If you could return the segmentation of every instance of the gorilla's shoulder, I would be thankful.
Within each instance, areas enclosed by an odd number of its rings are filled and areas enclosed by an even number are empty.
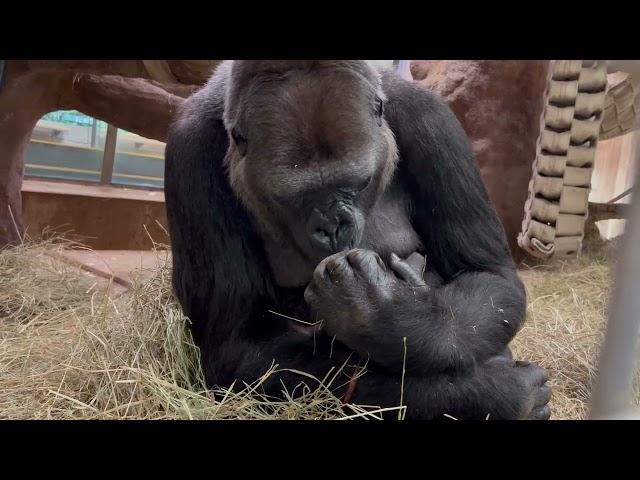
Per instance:
[[[225,95],[230,75],[232,61],[223,61],[215,70],[206,84],[183,102],[176,115],[172,126],[172,130],[178,130],[187,133],[208,120],[217,120],[222,119],[224,111]]]
[[[429,110],[435,110],[448,109],[447,105],[441,96],[431,91],[419,83],[407,80],[399,75],[395,72],[387,69],[388,70],[381,70],[380,74],[382,82],[382,89],[389,100],[394,101],[401,101],[415,104],[417,102],[422,107],[428,107]]]
[[[388,110],[392,115],[398,114],[402,111],[409,112],[412,119],[420,118],[427,114],[434,119],[438,119],[446,123],[450,126],[458,122],[452,110],[441,96],[417,82],[408,80],[403,78],[394,71],[387,70],[381,72],[382,89],[387,99]]]

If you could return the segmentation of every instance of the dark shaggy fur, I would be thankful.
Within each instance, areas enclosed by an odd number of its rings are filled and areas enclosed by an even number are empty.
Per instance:
[[[525,317],[525,294],[508,251],[503,229],[488,199],[464,131],[448,107],[431,93],[388,72],[379,73],[360,61],[226,61],[219,67],[208,84],[185,102],[172,127],[166,149],[165,191],[173,254],[173,282],[176,295],[193,324],[192,331],[201,351],[207,383],[229,386],[236,380],[252,383],[275,362],[282,368],[302,370],[322,379],[332,367],[339,368],[346,362],[367,361],[367,373],[359,379],[352,402],[389,407],[400,405],[402,370],[406,367],[403,396],[407,418],[432,419],[446,414],[466,419],[548,418],[550,391],[541,367],[511,360],[507,347]],[[284,386],[289,390],[310,379],[289,371],[275,374],[264,386],[266,393],[279,397]],[[272,311],[319,325],[312,329],[296,328],[296,324]],[[343,394],[348,380],[345,376],[336,393]]]

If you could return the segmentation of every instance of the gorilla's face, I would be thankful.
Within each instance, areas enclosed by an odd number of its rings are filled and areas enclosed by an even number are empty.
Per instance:
[[[393,172],[397,155],[393,136],[383,117],[384,99],[377,74],[362,62],[323,62],[301,61],[280,62],[249,61],[234,63],[237,89],[228,93],[225,120],[231,139],[227,158],[232,188],[258,221],[263,231],[284,244],[289,244],[309,259],[317,261],[333,253],[357,246],[361,239],[367,215],[383,192]]]

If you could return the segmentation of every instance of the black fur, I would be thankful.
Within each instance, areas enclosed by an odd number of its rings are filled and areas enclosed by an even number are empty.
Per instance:
[[[229,386],[235,381],[252,383],[275,362],[279,367],[305,371],[322,380],[329,370],[370,356],[367,373],[360,378],[352,402],[389,407],[400,405],[402,370],[406,368],[403,395],[407,418],[432,419],[448,414],[458,418],[485,419],[549,418],[549,392],[544,371],[535,365],[511,360],[504,352],[525,318],[525,293],[510,256],[503,230],[489,200],[463,129],[448,107],[438,97],[388,72],[382,75],[382,89],[385,95],[384,118],[395,137],[399,153],[398,169],[388,192],[401,192],[393,204],[402,206],[421,242],[417,249],[429,259],[426,276],[414,276],[401,259],[384,259],[366,250],[339,253],[322,262],[308,287],[284,288],[275,282],[255,220],[234,194],[223,162],[230,143],[224,122],[225,96],[230,79],[229,64],[223,64],[208,84],[185,102],[170,132],[166,150],[165,192],[173,256],[173,287],[181,305],[193,323],[194,339],[200,347],[207,384]],[[280,396],[284,387],[291,392],[300,382],[310,383],[310,379],[291,372],[279,372],[263,384],[267,395]],[[270,310],[312,322],[319,314],[327,323],[327,330],[310,333],[296,330],[283,318]],[[335,384],[339,395],[345,392],[348,371]],[[354,318],[359,318],[353,311],[364,311],[360,328]],[[333,332],[342,332],[346,341],[334,340]],[[395,232],[381,232],[391,237]]]

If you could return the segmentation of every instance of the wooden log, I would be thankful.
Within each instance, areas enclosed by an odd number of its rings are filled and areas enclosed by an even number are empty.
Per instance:
[[[110,75],[96,75],[64,70],[36,69],[26,73],[19,68],[13,70],[5,88],[0,94],[0,248],[20,242],[24,229],[22,218],[21,191],[24,166],[24,153],[35,124],[47,112],[64,109],[76,110],[116,126],[145,137],[165,141],[169,124],[175,112],[189,92],[198,87],[177,85],[167,86],[151,80]],[[168,90],[179,92],[181,96],[175,95]]]
[[[34,126],[40,117],[54,106],[52,99],[44,87],[50,75],[46,72],[34,72],[16,78],[8,73],[7,78],[7,83],[0,94],[0,248],[9,245],[20,243],[24,230],[22,218],[21,188],[24,167],[23,162],[24,151],[29,140]]]
[[[62,72],[59,76],[56,89],[59,101],[55,109],[74,109],[123,129],[148,138],[165,141],[170,120],[184,99],[168,92],[156,83],[147,80],[107,75],[103,76],[69,72]]]

